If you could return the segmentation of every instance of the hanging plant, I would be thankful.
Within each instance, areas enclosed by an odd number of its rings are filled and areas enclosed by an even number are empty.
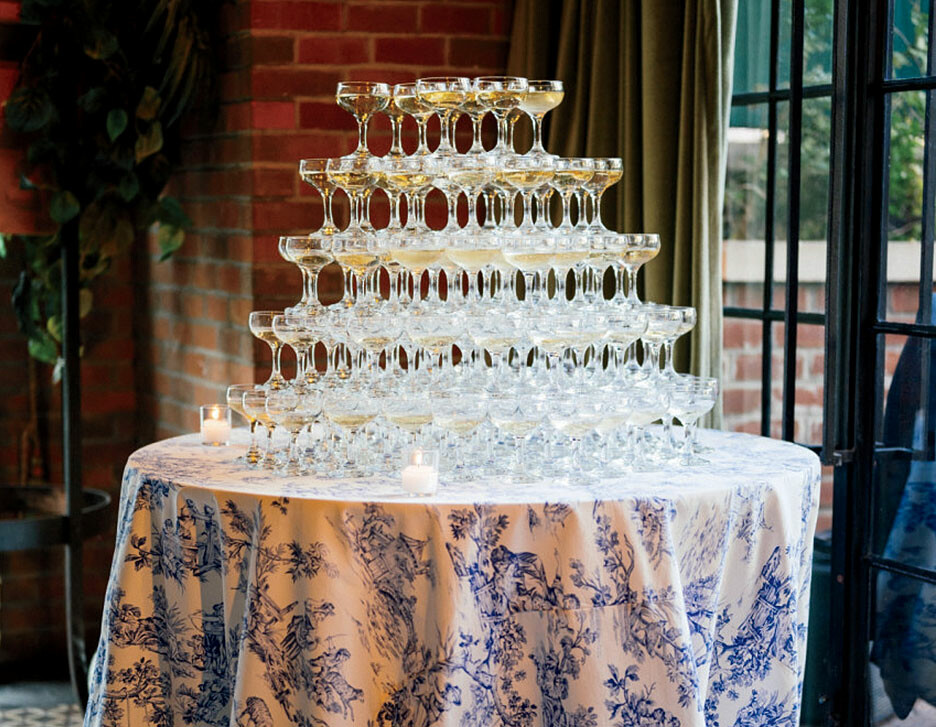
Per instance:
[[[178,156],[180,120],[197,105],[214,98],[214,37],[221,0],[23,0],[20,22],[36,26],[36,37],[23,62],[17,85],[4,106],[6,124],[28,143],[19,185],[39,192],[53,231],[49,235],[0,238],[0,255],[5,256],[12,245],[21,245],[25,264],[12,298],[20,328],[28,336],[30,356],[54,364],[60,360],[61,322],[61,249],[66,244],[80,247],[81,316],[88,314],[93,302],[92,283],[153,224],[158,222],[158,239],[164,260],[181,246],[190,221],[176,200],[162,194]]]

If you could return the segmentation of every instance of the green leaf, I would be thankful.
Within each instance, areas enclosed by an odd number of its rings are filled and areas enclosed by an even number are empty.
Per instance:
[[[23,190],[36,190],[37,186],[24,174],[21,173],[19,180],[19,188]]]
[[[8,252],[6,242],[6,237],[0,232],[0,259],[5,259]]]
[[[46,322],[46,329],[55,341],[60,343],[62,339],[62,323],[60,315],[53,315],[48,318]]]
[[[131,245],[135,237],[135,229],[126,210],[117,208],[112,204],[96,201],[90,205],[82,212],[79,224],[79,239],[82,253],[88,255],[97,251],[105,260],[98,261],[97,265],[106,264],[106,259]]]
[[[163,223],[159,227],[157,237],[161,252],[160,258],[160,262],[164,261],[170,258],[174,252],[178,250],[184,242],[185,234],[182,228],[177,227]]]
[[[82,288],[79,292],[79,317],[84,318],[91,310],[93,303],[93,294],[91,290],[87,288]]]
[[[5,105],[5,116],[8,124],[14,131],[26,133],[34,132],[46,126],[54,116],[54,106],[48,94],[43,89],[32,86],[21,86],[11,94]]]
[[[162,130],[159,121],[154,121],[145,132],[137,138],[135,146],[135,155],[137,163],[157,152],[162,148],[163,143]]]
[[[29,355],[45,363],[54,364],[58,358],[58,348],[54,340],[42,331],[38,335],[29,339],[28,344],[28,349]]]
[[[112,142],[116,140],[127,127],[128,117],[127,113],[122,109],[111,109],[108,113],[106,123],[108,135]]]
[[[150,86],[144,88],[142,97],[136,109],[136,117],[144,120],[153,120],[156,116],[162,102],[157,90]]]
[[[126,202],[132,201],[138,194],[140,187],[137,175],[131,171],[123,175],[118,185],[118,192],[121,198]]]
[[[106,99],[106,89],[99,87],[94,87],[78,98],[78,104],[81,109],[92,114],[97,111],[102,107],[103,103]]]
[[[57,192],[52,196],[50,204],[50,215],[56,223],[63,224],[76,216],[80,210],[80,205],[74,194],[67,190],[62,190]]]
[[[96,28],[90,32],[87,43],[85,44],[84,51],[90,57],[97,60],[105,60],[115,53],[119,47],[118,39],[114,34],[101,28]]]
[[[179,202],[175,198],[168,196],[163,196],[159,201],[159,208],[157,214],[157,219],[161,222],[176,227],[186,228],[192,226],[192,221],[184,211]]]

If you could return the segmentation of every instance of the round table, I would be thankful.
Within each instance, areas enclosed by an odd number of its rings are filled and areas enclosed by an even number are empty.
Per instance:
[[[408,498],[396,479],[327,480],[279,478],[232,462],[242,447],[202,447],[196,434],[158,442],[133,453],[124,472],[116,545],[85,725],[180,725],[413,727],[676,725],[797,725],[805,650],[813,533],[818,505],[820,466],[815,454],[795,445],[744,434],[700,432],[709,464],[577,482],[544,482],[523,486],[488,482],[444,486],[431,498]]]

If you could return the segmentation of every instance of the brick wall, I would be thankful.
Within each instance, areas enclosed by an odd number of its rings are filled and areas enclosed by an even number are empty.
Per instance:
[[[206,135],[193,135],[185,146],[182,172],[173,184],[197,227],[173,262],[157,265],[154,252],[147,264],[150,271],[149,324],[152,335],[151,352],[143,358],[153,362],[147,402],[158,437],[194,430],[197,404],[220,401],[227,383],[265,379],[269,372],[269,350],[251,338],[245,327],[249,310],[279,309],[298,300],[300,279],[297,269],[279,258],[275,243],[281,234],[309,232],[321,225],[322,213],[319,195],[297,177],[299,158],[337,156],[352,150],[356,143],[355,119],[334,104],[335,85],[341,80],[411,81],[421,76],[446,74],[475,75],[502,73],[506,63],[511,12],[511,0],[473,0],[461,2],[316,2],[258,0],[231,5],[226,20],[229,38],[222,84],[222,109],[218,128]],[[380,114],[371,124],[370,147],[375,154],[385,154],[390,144],[388,119]],[[386,201],[378,197],[372,206],[375,220],[387,218]],[[405,146],[415,148],[415,125],[406,120]],[[458,134],[464,144],[468,133],[467,119],[463,119]],[[338,218],[347,215],[343,198],[335,202]]]
[[[212,129],[193,127],[187,132],[180,169],[171,186],[195,224],[183,247],[170,262],[159,263],[155,241],[143,241],[132,258],[121,259],[97,288],[94,313],[82,323],[88,349],[83,364],[86,485],[117,491],[122,466],[133,449],[144,442],[197,429],[197,404],[222,400],[227,383],[265,379],[269,364],[269,350],[250,336],[245,325],[250,310],[281,307],[298,299],[300,279],[296,269],[277,258],[276,239],[280,234],[313,231],[322,221],[318,194],[297,179],[299,158],[341,155],[355,147],[356,124],[334,104],[335,83],[343,78],[400,82],[431,74],[477,75],[504,72],[512,0],[366,2],[253,0],[225,6],[220,115]],[[39,654],[42,668],[64,668],[64,651],[62,559],[57,549],[0,556],[0,666],[15,663],[19,675],[24,661]],[[4,482],[19,482],[19,436],[27,420],[28,367],[24,340],[18,333],[7,301],[21,264],[15,255],[0,264],[0,469]],[[17,141],[0,130],[0,232],[34,231],[37,221],[34,200],[16,188]],[[59,400],[47,366],[38,365],[41,456],[51,482],[60,482]],[[85,587],[91,636],[98,622],[114,541],[110,532],[89,545]],[[371,149],[381,155],[389,146],[389,123],[381,116],[372,123]],[[5,98],[16,76],[16,63],[0,62],[0,99]],[[0,22],[15,20],[18,4],[0,0]],[[407,121],[406,148],[415,147],[415,129]],[[469,140],[466,118],[458,130],[463,149]],[[375,203],[375,219],[386,215],[385,200]]]

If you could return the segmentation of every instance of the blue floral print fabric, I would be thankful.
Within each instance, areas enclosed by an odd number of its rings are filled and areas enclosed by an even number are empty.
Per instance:
[[[490,481],[444,486],[431,498],[408,498],[394,479],[345,480],[285,479],[247,470],[232,461],[239,448],[202,448],[196,435],[171,439],[141,449],[130,458],[124,473],[115,551],[99,643],[92,669],[85,727],[183,726],[299,727],[745,727],[798,725],[805,647],[813,534],[818,504],[820,469],[816,455],[798,446],[748,435],[701,432],[710,464],[592,481],[512,485]]]

